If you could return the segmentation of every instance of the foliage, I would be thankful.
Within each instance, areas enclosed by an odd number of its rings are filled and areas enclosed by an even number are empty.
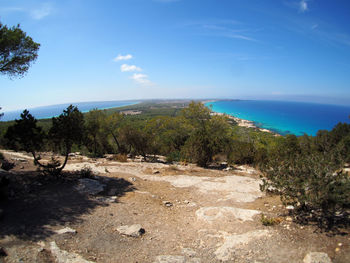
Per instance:
[[[275,189],[278,191],[284,204],[292,205],[296,207],[299,212],[306,211],[312,214],[313,218],[318,220],[322,223],[326,222],[327,226],[332,226],[337,215],[344,215],[345,211],[350,207],[350,179],[348,174],[342,171],[343,164],[336,161],[340,156],[335,152],[329,154],[315,153],[313,155],[295,154],[287,159],[273,159],[262,169],[264,173],[265,177],[261,186],[261,190]]]
[[[267,217],[266,215],[262,214],[261,215],[261,220],[260,218],[261,223],[265,226],[273,226],[281,223],[282,221],[283,220],[279,217]]]
[[[212,162],[213,156],[226,151],[225,146],[229,144],[230,140],[230,127],[225,117],[221,116],[210,116],[210,110],[201,103],[191,102],[188,108],[184,109],[181,113],[185,123],[191,127],[189,137],[186,141],[182,150],[186,159],[196,162],[200,166],[207,167],[210,162]]]
[[[69,154],[71,151],[73,144],[79,144],[82,142],[84,131],[84,119],[83,114],[79,111],[77,107],[70,105],[60,116],[52,118],[52,126],[49,132],[49,137],[52,142],[55,149],[60,151],[64,153],[65,159],[61,167],[56,166],[54,169],[57,174],[61,172],[67,163]],[[52,159],[52,166],[59,165],[57,161]]]
[[[79,171],[78,172],[79,176],[82,178],[93,178],[94,176],[94,175],[91,168],[87,166],[85,166]]]
[[[23,76],[27,72],[29,68],[31,63],[36,60],[40,44],[33,41],[31,37],[27,36],[26,33],[21,30],[19,25],[9,28],[5,25],[0,23],[0,73],[5,74],[11,77],[16,76]]]
[[[9,161],[5,159],[1,160],[0,158],[1,168],[2,169],[6,171],[8,171],[14,168],[15,164],[16,163],[10,162]]]
[[[127,162],[127,156],[128,155],[119,153],[115,155],[113,159],[119,162]]]
[[[37,124],[37,120],[26,110],[21,114],[21,119],[15,121],[13,125],[8,127],[5,137],[8,147],[15,150],[22,150],[31,153],[34,158],[34,163],[43,169],[47,173],[57,175],[62,171],[68,160],[68,156],[74,143],[78,144],[81,142],[83,135],[83,115],[77,108],[70,105],[58,118],[52,118],[52,126],[47,135]],[[50,145],[52,151],[64,151],[65,159],[62,165],[59,160],[53,156],[48,164],[42,164],[40,161],[40,155],[36,154],[43,149],[46,142],[46,146]]]
[[[106,115],[104,111],[95,109],[90,111],[84,116],[85,124],[85,135],[84,142],[85,144],[92,154],[93,157],[102,157],[105,152],[109,152],[110,148],[107,134],[108,134],[107,130],[103,128],[105,124]]]
[[[37,120],[30,114],[28,110],[24,110],[21,115],[21,119],[15,120],[15,124],[8,127],[7,131],[4,136],[8,147],[17,151],[22,150],[33,154],[38,151],[40,151],[43,147],[44,139],[45,135],[41,128],[37,126]]]

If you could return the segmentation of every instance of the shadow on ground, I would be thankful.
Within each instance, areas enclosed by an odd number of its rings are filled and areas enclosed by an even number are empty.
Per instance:
[[[47,226],[52,226],[63,225],[67,223],[77,223],[82,222],[81,216],[85,214],[91,213],[94,208],[101,206],[108,206],[109,204],[105,202],[101,202],[101,197],[105,196],[113,189],[113,196],[116,196],[115,202],[118,202],[118,198],[122,196],[127,192],[135,190],[131,182],[118,178],[109,178],[95,175],[93,179],[105,184],[105,191],[98,195],[94,196],[90,196],[79,192],[75,188],[78,182],[78,178],[73,173],[66,173],[57,179],[50,179],[41,177],[35,172],[18,172],[6,175],[10,177],[9,195],[11,197],[7,200],[2,200],[0,204],[3,214],[0,220],[0,239],[10,234],[25,240],[40,240],[55,233]]]

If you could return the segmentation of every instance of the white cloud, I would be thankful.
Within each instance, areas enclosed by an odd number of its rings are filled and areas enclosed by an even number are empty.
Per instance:
[[[299,10],[300,12],[304,12],[308,10],[308,5],[306,1],[307,0],[301,0],[299,4]]]
[[[43,3],[40,5],[32,8],[32,7],[19,6],[17,7],[11,6],[13,7],[4,7],[0,8],[0,12],[5,13],[21,12],[24,13],[32,18],[32,19],[39,20],[43,19],[43,18],[48,16],[52,13],[54,9],[51,3]]]
[[[119,54],[118,56],[114,58],[114,61],[119,62],[117,61],[129,60],[133,58],[134,57],[130,54],[125,55],[121,55]]]
[[[138,73],[134,73],[132,77],[129,78],[133,79],[136,83],[143,85],[152,85],[152,82],[149,80],[147,75],[145,74]]]
[[[131,72],[138,71],[142,71],[142,69],[141,68],[134,65],[130,65],[124,64],[119,68],[121,68],[121,72]]]
[[[314,30],[318,28],[320,26],[317,24],[313,24],[311,27],[312,30]]]
[[[36,9],[31,10],[30,12],[30,16],[34,19],[39,20],[51,14],[51,13],[53,9],[50,3],[43,3],[42,6]]]

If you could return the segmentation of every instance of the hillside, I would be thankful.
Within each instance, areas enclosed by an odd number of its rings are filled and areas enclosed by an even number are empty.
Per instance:
[[[332,258],[332,262],[349,262],[350,248],[348,235],[331,235],[322,232],[314,225],[303,226],[292,222],[285,207],[281,205],[278,197],[265,195],[259,191],[260,180],[256,170],[247,166],[238,166],[234,169],[218,170],[206,169],[191,165],[171,165],[160,163],[146,163],[136,159],[125,162],[116,162],[105,158],[93,159],[78,155],[72,156],[65,170],[74,171],[89,166],[95,175],[89,179],[93,180],[95,193],[88,192],[83,180],[72,173],[67,173],[60,179],[38,177],[29,155],[7,151],[2,151],[8,159],[15,161],[16,165],[11,174],[13,181],[21,180],[17,187],[22,196],[11,196],[9,202],[2,206],[3,211],[0,230],[1,234],[0,245],[6,252],[7,256],[0,259],[4,262],[253,262],[301,262],[308,252],[325,252]],[[120,226],[129,226],[139,224],[145,233],[136,237],[128,236],[121,233]],[[273,226],[264,226],[261,221],[262,214],[272,218],[278,217],[280,223]],[[68,233],[60,234],[56,232],[68,227]]]

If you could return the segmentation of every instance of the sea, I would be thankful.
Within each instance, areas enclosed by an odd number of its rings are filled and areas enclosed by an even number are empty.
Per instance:
[[[205,104],[207,107],[211,107],[212,111],[223,113],[247,120],[251,121],[258,127],[270,130],[282,135],[292,134],[299,136],[306,134],[308,135],[315,136],[318,130],[331,130],[337,123],[342,122],[350,123],[350,106],[346,106],[323,104],[299,102],[279,101],[249,100],[221,100],[213,102],[209,102]]]
[[[65,109],[70,105],[77,106],[81,112],[87,112],[93,109],[98,109],[100,110],[132,105],[139,103],[138,101],[99,101],[97,102],[86,102],[70,103],[54,105],[46,106],[31,108],[27,109],[35,118],[40,119],[45,119],[59,116],[63,111]],[[4,116],[1,119],[1,121],[9,121],[21,118],[20,117],[21,112],[22,113],[24,109],[19,110],[4,112]]]

